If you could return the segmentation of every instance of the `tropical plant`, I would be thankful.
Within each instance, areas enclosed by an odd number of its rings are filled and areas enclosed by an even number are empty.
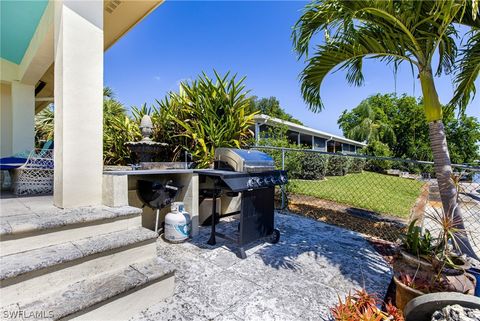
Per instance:
[[[359,141],[365,141],[369,142],[377,140],[392,145],[396,144],[396,136],[392,125],[388,118],[387,114],[381,108],[375,108],[369,100],[364,100],[351,112],[344,111],[340,117],[338,123],[346,136],[347,137]]]
[[[113,92],[110,88],[105,87],[104,92],[103,115],[103,154],[104,164],[113,165],[124,165],[132,163],[131,154],[129,150],[125,147],[125,143],[131,141],[137,141],[141,136],[137,124],[128,117],[125,107],[118,101],[114,97]]]
[[[53,139],[54,133],[54,110],[52,104],[44,109],[35,116],[35,144],[36,148],[40,148],[47,141]]]
[[[357,291],[353,294],[349,293],[346,297],[344,303],[339,297],[339,303],[331,309],[332,315],[335,321],[393,321],[404,321],[402,312],[390,303],[391,302],[385,304],[385,312],[378,307],[382,302],[374,295],[367,292],[363,289]]]
[[[379,141],[373,140],[375,141],[370,142],[366,147],[362,148],[361,152],[368,155],[380,157],[391,157],[392,153],[387,145]],[[366,163],[366,169],[377,172],[383,172],[392,167],[392,161],[388,160],[381,159],[377,159],[368,159]]]
[[[401,63],[406,62],[418,75],[422,89],[426,120],[428,121],[430,141],[441,198],[444,210],[455,208],[455,215],[458,219],[460,229],[464,228],[460,206],[456,206],[456,189],[450,178],[452,171],[443,122],[443,112],[436,89],[434,77],[443,74],[453,75],[454,95],[449,104],[450,108],[457,107],[462,113],[475,94],[475,81],[480,71],[480,13],[478,0],[410,1],[380,0],[317,0],[307,5],[305,11],[294,27],[293,36],[294,46],[300,57],[308,57],[311,41],[318,32],[325,32],[325,43],[317,46],[314,55],[307,60],[307,65],[300,75],[302,94],[310,109],[316,112],[323,109],[320,90],[322,82],[330,71],[337,67],[346,71],[346,79],[350,84],[361,85],[364,81],[362,70],[364,59],[371,58],[393,65],[395,71]],[[473,257],[478,258],[464,234],[455,235],[461,239],[462,251]],[[458,48],[455,41],[459,36],[454,24],[461,24],[469,28]]]
[[[222,76],[214,70],[214,79],[209,78],[204,72],[195,80],[180,83],[180,93],[170,92],[164,100],[160,101],[158,110],[166,112],[166,118],[176,124],[181,129],[175,132],[177,137],[185,137],[186,148],[200,167],[207,167],[213,162],[214,152],[217,147],[233,147],[240,148],[246,146],[249,139],[253,134],[250,128],[253,123],[253,117],[256,112],[247,112],[250,101],[247,96],[248,92],[243,83],[245,78],[237,79],[236,75],[230,76],[229,72]]]
[[[347,138],[370,142],[377,140],[387,145],[394,157],[415,159],[425,161],[433,160],[431,149],[429,145],[429,130],[424,111],[423,101],[407,95],[398,96],[394,94],[376,94],[365,99],[356,107],[350,111],[344,110],[338,120],[339,126]],[[447,141],[449,142],[449,149],[451,160],[455,164],[469,163],[479,158],[479,147],[477,143],[480,139],[480,123],[476,118],[461,114],[456,116],[454,110],[444,110],[443,119]],[[405,170],[412,171],[419,171],[419,166],[417,165]]]
[[[465,233],[465,230],[461,230],[459,227],[458,217],[453,216],[455,209],[453,208],[445,213],[443,209],[432,208],[435,210],[427,215],[440,229],[438,235],[435,240],[435,246],[433,247],[432,260],[435,265],[437,270],[441,270],[446,267],[455,268],[465,264],[464,260],[458,256],[458,252],[461,248],[459,241],[456,235]]]
[[[423,256],[427,256],[431,254],[433,249],[432,241],[432,237],[430,231],[426,229],[424,233],[422,233],[422,228],[416,225],[417,219],[414,219],[409,225],[406,233],[402,237],[403,246],[406,251],[418,257]]]

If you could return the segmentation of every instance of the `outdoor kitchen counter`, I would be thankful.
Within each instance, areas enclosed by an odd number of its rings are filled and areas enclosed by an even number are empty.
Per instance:
[[[153,169],[150,169],[146,170],[134,170],[106,171],[103,172],[104,175],[119,175],[117,176],[126,175],[155,175],[176,174],[190,174],[194,173],[195,169],[165,169],[161,170]]]
[[[190,174],[195,173],[199,174],[212,175],[225,175],[234,173],[236,172],[222,170],[206,169],[164,169],[160,170],[154,169],[150,169],[146,170],[134,170],[104,171],[103,174],[106,175],[115,175],[119,176],[126,175],[154,175],[177,174]]]
[[[137,181],[142,179],[159,181],[163,183],[170,181],[183,187],[182,188],[175,200],[184,202],[186,211],[190,214],[192,221],[192,236],[196,235],[198,231],[199,198],[198,185],[199,184],[198,175],[194,169],[149,169],[147,170],[115,170],[103,172],[103,203],[107,206],[116,207],[126,205],[142,208],[143,212],[142,217],[142,226],[154,230],[156,214],[154,209],[144,206],[137,194]],[[169,210],[169,206],[160,211],[160,221],[163,221],[166,214]]]

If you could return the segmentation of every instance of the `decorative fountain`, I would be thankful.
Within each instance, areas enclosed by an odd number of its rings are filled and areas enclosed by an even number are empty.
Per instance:
[[[149,115],[144,115],[141,120],[140,126],[139,127],[141,131],[142,136],[142,140],[137,142],[128,142],[124,145],[132,152],[136,155],[141,168],[145,168],[147,164],[153,162],[154,157],[157,155],[169,145],[167,144],[153,141],[150,137],[153,132],[153,124],[151,119]]]

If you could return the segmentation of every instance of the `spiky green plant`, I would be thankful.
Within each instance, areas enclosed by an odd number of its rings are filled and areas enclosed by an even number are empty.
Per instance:
[[[365,82],[362,70],[364,59],[377,59],[393,66],[396,71],[400,63],[407,63],[418,76],[422,90],[426,118],[429,125],[430,142],[444,211],[455,208],[455,219],[461,221],[461,207],[457,206],[456,191],[454,184],[450,178],[452,170],[442,117],[442,106],[439,100],[435,84],[435,77],[444,74],[453,75],[454,95],[449,104],[450,108],[457,107],[463,112],[475,93],[475,81],[480,71],[480,21],[479,0],[406,1],[388,0],[317,0],[307,5],[305,11],[294,27],[293,36],[294,46],[300,57],[307,57],[314,34],[325,33],[325,42],[315,47],[315,53],[307,59],[307,67],[300,73],[302,95],[312,111],[318,111],[323,108],[320,89],[323,81],[330,72],[336,68],[346,70],[346,78],[349,83],[355,85],[361,85]],[[461,48],[457,47],[458,34],[455,24],[461,24],[469,29],[460,43]],[[472,257],[477,257],[466,237],[462,243],[462,250]],[[462,221],[459,227],[464,228]]]
[[[103,152],[104,164],[113,165],[125,165],[132,162],[130,151],[124,145],[126,142],[139,140],[141,137],[139,129],[135,121],[134,121],[127,116],[125,107],[119,102],[113,98],[106,97],[104,100],[103,125]]]
[[[215,71],[213,80],[203,72],[196,80],[181,82],[179,94],[172,92],[163,100],[159,102],[159,110],[165,112],[168,119],[174,122],[177,126],[177,132],[176,137],[184,137],[186,141],[186,148],[200,167],[208,167],[213,160],[215,148],[220,147],[233,147],[240,148],[246,145],[247,141],[253,134],[249,127],[253,124],[253,117],[255,113],[248,113],[247,109],[250,102],[247,96],[248,92],[243,83],[245,78],[237,80],[236,75],[230,76],[229,72],[222,76]]]
[[[44,143],[49,140],[52,140],[54,135],[54,111],[52,105],[45,108],[35,116],[35,144],[36,148],[41,148]]]

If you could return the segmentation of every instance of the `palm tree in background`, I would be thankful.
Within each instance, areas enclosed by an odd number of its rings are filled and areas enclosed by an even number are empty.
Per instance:
[[[347,111],[345,110],[340,117],[338,121],[339,126],[346,134],[348,138],[369,143],[373,141],[379,141],[386,143],[390,146],[394,145],[396,142],[396,136],[393,128],[386,120],[386,115],[380,110],[375,110],[368,100],[366,100],[361,102],[359,106],[356,108],[357,114],[354,116],[358,116],[361,121],[353,127],[348,122]],[[342,120],[344,120],[348,123],[344,124]]]
[[[418,76],[421,86],[426,116],[429,126],[429,135],[444,213],[452,213],[462,231],[464,227],[461,217],[461,210],[457,203],[457,191],[452,176],[452,170],[442,117],[442,109],[435,86],[435,77],[444,74],[453,75],[454,95],[447,108],[458,108],[462,113],[475,94],[475,82],[480,70],[480,23],[479,0],[407,1],[383,0],[317,0],[306,6],[304,13],[295,25],[292,35],[295,49],[300,57],[307,57],[307,65],[300,75],[302,95],[312,111],[319,111],[323,109],[320,90],[322,82],[329,72],[336,68],[345,70],[348,83],[359,86],[364,82],[362,70],[364,59],[377,59],[393,66],[396,71],[400,63],[407,63]],[[465,234],[460,232],[458,236],[462,250],[472,257],[476,257]],[[313,37],[322,32],[325,36],[325,42],[317,46],[313,55],[308,57],[309,51]],[[460,37],[454,24],[460,24],[469,29],[457,48],[456,40]]]

